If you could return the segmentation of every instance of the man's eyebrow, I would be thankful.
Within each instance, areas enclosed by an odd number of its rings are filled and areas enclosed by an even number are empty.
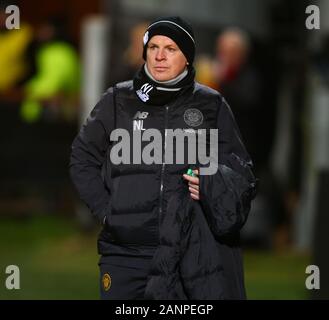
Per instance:
[[[169,44],[164,47],[178,48],[175,46],[177,45],[172,44]]]

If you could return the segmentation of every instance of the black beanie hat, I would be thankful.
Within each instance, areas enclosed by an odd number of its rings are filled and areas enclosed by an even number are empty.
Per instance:
[[[143,40],[143,57],[146,61],[146,55],[147,45],[149,41],[153,36],[157,35],[161,35],[166,36],[172,39],[178,46],[183,53],[189,63],[189,64],[193,64],[195,53],[195,45],[194,34],[191,26],[185,21],[177,16],[172,17],[163,17],[156,20],[151,23],[147,29],[144,35]]]

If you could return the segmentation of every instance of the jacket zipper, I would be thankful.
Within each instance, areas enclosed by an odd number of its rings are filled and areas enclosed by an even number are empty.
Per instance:
[[[165,119],[165,138],[162,156],[163,157],[162,164],[160,182],[160,195],[159,214],[159,222],[160,224],[161,215],[163,211],[162,207],[163,197],[163,181],[165,166],[165,155],[167,143],[167,132],[168,120],[168,116],[169,106],[166,106]]]

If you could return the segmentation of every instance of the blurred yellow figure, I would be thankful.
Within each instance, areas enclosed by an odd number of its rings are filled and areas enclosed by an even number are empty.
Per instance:
[[[76,113],[76,101],[78,96],[80,85],[80,63],[78,55],[74,47],[65,40],[63,33],[66,31],[61,22],[60,18],[54,18],[53,20],[44,22],[36,31],[35,40],[38,45],[35,53],[36,69],[36,73],[24,86],[24,91],[25,97],[21,107],[20,114],[23,120],[27,122],[33,122],[38,120],[45,110],[51,117],[55,118],[59,117],[66,120],[71,120]]]
[[[0,93],[5,91],[15,86],[17,82],[23,79],[27,70],[27,65],[25,64],[24,57],[25,51],[32,38],[32,29],[29,25],[25,24],[21,24],[20,29],[7,30],[4,32],[0,32]]]
[[[215,68],[214,64],[215,64],[214,60],[209,57],[206,55],[200,55],[196,60],[195,64],[196,74],[196,81],[197,81],[214,89],[217,89],[217,85],[216,81],[214,68]]]
[[[28,122],[36,121],[40,117],[42,110],[42,101],[55,98],[60,94],[64,99],[64,103],[66,98],[78,93],[80,81],[80,70],[78,57],[74,49],[69,44],[62,42],[56,42],[47,44],[40,49],[37,54],[37,74],[26,84],[25,89],[26,97],[22,105],[21,111],[21,115],[24,120]],[[63,105],[63,110],[68,110],[69,106]]]

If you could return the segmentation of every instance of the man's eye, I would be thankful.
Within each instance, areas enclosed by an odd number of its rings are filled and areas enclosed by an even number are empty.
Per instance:
[[[174,48],[168,48],[169,52],[173,52],[177,50]]]

